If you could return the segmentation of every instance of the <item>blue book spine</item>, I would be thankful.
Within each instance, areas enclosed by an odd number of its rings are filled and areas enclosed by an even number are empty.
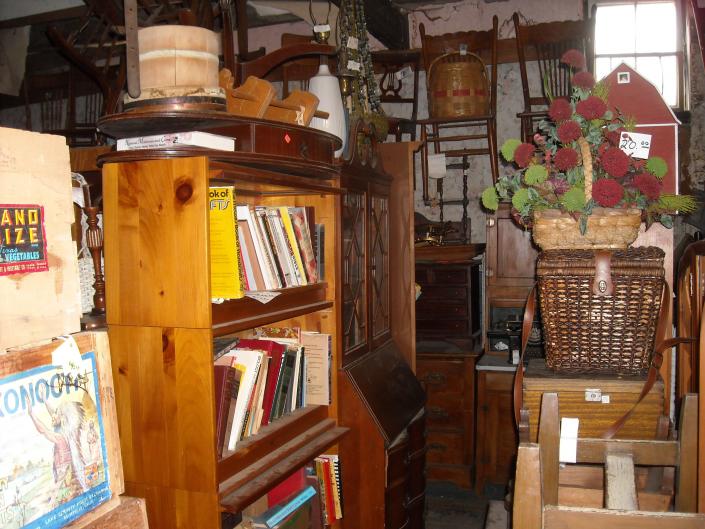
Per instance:
[[[315,489],[311,486],[307,486],[290,501],[286,504],[278,511],[265,521],[267,527],[272,528],[285,519],[290,514],[293,512],[315,495]]]

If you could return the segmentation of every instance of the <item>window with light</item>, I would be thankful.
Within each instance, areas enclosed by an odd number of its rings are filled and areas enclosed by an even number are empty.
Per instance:
[[[611,72],[613,68],[623,62],[629,65],[655,85],[669,105],[678,106],[679,82],[679,61],[677,23],[678,17],[676,1],[632,1],[597,5],[595,15],[595,75],[598,80]]]

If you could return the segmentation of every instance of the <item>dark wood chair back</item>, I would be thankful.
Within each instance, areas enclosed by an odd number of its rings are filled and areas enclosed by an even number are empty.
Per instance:
[[[585,54],[588,70],[593,72],[593,61],[594,19],[552,22],[530,25],[521,24],[519,13],[514,13],[513,17],[524,104],[523,114],[528,114],[539,111],[537,115],[520,115],[522,119],[522,136],[526,142],[533,134],[533,124],[548,115],[535,107],[547,106],[550,98],[570,97],[572,90],[570,69],[560,63],[561,56],[569,49],[577,49]],[[540,83],[530,83],[527,67],[527,61],[537,61]],[[533,91],[532,86],[540,86],[539,91]]]
[[[307,90],[308,86],[308,80],[316,74],[320,63],[319,59],[314,57],[290,61],[282,65],[282,97],[285,98],[290,94],[290,88],[289,84],[293,81],[299,81],[301,90]],[[297,45],[314,43],[313,36],[288,33],[281,34],[281,47],[283,48]]]
[[[409,134],[411,141],[416,139],[416,125],[418,114],[418,99],[419,71],[421,67],[421,57],[419,52],[414,50],[384,50],[371,53],[375,72],[381,73],[379,85],[381,102],[394,106],[395,112],[387,116],[390,124],[389,133],[394,135],[397,141],[401,141],[404,134]],[[398,112],[405,112],[407,116],[397,115],[397,105],[401,106]],[[398,75],[407,68],[407,74],[402,76]],[[404,88],[410,84],[410,88]]]

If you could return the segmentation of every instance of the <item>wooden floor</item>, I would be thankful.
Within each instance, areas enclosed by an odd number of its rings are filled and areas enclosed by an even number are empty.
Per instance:
[[[475,495],[474,492],[462,489],[453,484],[444,482],[430,482],[427,487],[426,500],[426,529],[484,529],[489,500]]]

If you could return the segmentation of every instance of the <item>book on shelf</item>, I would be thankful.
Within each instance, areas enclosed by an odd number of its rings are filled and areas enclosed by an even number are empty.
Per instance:
[[[281,206],[283,207],[279,207],[279,212],[294,260],[296,266],[299,272],[301,285],[305,285],[309,283],[301,251],[294,226],[291,210],[295,208]]]
[[[302,331],[301,334],[301,342],[305,350],[306,363],[305,374],[305,401],[306,405],[330,405],[331,361],[331,336],[328,334]]]
[[[315,488],[306,485],[303,489],[297,492],[279,504],[266,511],[260,516],[253,518],[252,523],[252,527],[258,529],[284,529],[282,523],[286,522],[294,516],[302,509],[310,510],[310,501],[316,494]],[[290,525],[287,527],[296,527]]]
[[[258,376],[263,354],[263,352],[237,348],[229,351],[215,362],[218,364],[232,366],[242,371],[241,380],[237,397],[235,414],[232,427],[226,434],[228,439],[227,450],[231,451],[235,450],[236,444],[240,440],[248,409],[251,403],[251,396],[254,390]]]
[[[324,254],[325,255],[325,224],[315,224],[314,230],[315,236],[315,255],[317,267],[317,275],[318,281],[324,281],[325,279]]]
[[[292,375],[292,383],[289,391],[287,395],[286,406],[286,412],[292,412],[297,408],[299,389],[301,382],[300,374],[302,373],[302,366],[304,362],[304,349],[303,346],[297,347],[294,368]]]
[[[287,345],[283,362],[282,372],[276,388],[271,418],[276,420],[287,413],[287,397],[291,392],[291,386],[293,382],[293,374],[295,366],[298,347],[290,345]]]
[[[209,192],[209,211],[210,229],[209,234],[210,256],[211,298],[236,299],[244,297],[243,271],[240,265],[239,246],[235,205],[235,192],[233,186],[224,186],[222,187],[210,187]]]
[[[289,251],[280,217],[277,210],[273,208],[263,208],[269,228],[272,235],[273,247],[275,253],[284,277],[284,282],[287,287],[297,286],[299,283],[295,268],[293,265],[290,251]]]
[[[281,371],[285,349],[285,345],[272,340],[246,339],[241,339],[238,344],[238,347],[257,350],[264,352],[271,359],[268,367],[267,378],[262,404],[262,415],[261,426],[269,424],[271,416],[272,407],[278,379],[281,375]]]
[[[214,365],[214,380],[216,412],[216,438],[218,454],[221,455],[228,421],[232,422],[240,379],[240,371],[233,367],[225,365]]]
[[[263,244],[268,255],[272,266],[273,276],[276,277],[280,288],[286,287],[291,285],[290,271],[286,266],[286,261],[281,257],[282,253],[277,250],[276,238],[267,215],[266,208],[260,207],[256,207],[254,211],[258,221],[258,226],[262,233]]]
[[[339,457],[337,454],[324,454],[319,456],[329,462],[326,466],[329,473],[328,476],[331,484],[331,488],[334,510],[336,519],[341,519],[343,514],[342,513],[341,488],[340,484]]]
[[[259,226],[259,220],[251,206],[244,205],[237,206],[238,224],[240,228],[246,226],[250,236],[246,238],[246,242],[251,241],[254,252],[249,252],[251,259],[255,257],[262,277],[263,288],[269,290],[281,287],[273,271],[274,269],[268,249],[265,245],[264,237]],[[244,225],[240,223],[241,219]]]
[[[248,286],[248,290],[266,290],[270,288],[266,282],[264,276],[260,262],[259,253],[257,249],[257,244],[253,237],[250,225],[251,219],[249,215],[249,210],[247,206],[237,206],[236,210],[238,229],[238,235],[246,273],[249,279]]]
[[[293,231],[298,248],[301,262],[309,283],[314,283],[318,281],[317,272],[316,255],[315,255],[305,208],[303,207],[292,207],[288,208]]]
[[[235,151],[235,138],[209,133],[198,131],[187,131],[154,135],[117,139],[116,151],[134,150],[168,148],[181,145],[201,147],[217,150],[230,151]]]
[[[322,505],[323,498],[320,487],[320,483],[315,469],[315,465],[310,465],[304,468],[306,474],[305,479],[307,484],[315,489],[316,493],[311,502],[311,525],[310,529],[324,529],[325,525],[324,511]]]
[[[268,508],[271,508],[281,503],[294,494],[303,489],[307,485],[306,480],[306,467],[304,466],[297,470],[277,485],[268,491],[266,496]]]
[[[214,361],[224,355],[229,351],[235,347],[239,342],[239,338],[232,336],[213,337],[213,357]]]

